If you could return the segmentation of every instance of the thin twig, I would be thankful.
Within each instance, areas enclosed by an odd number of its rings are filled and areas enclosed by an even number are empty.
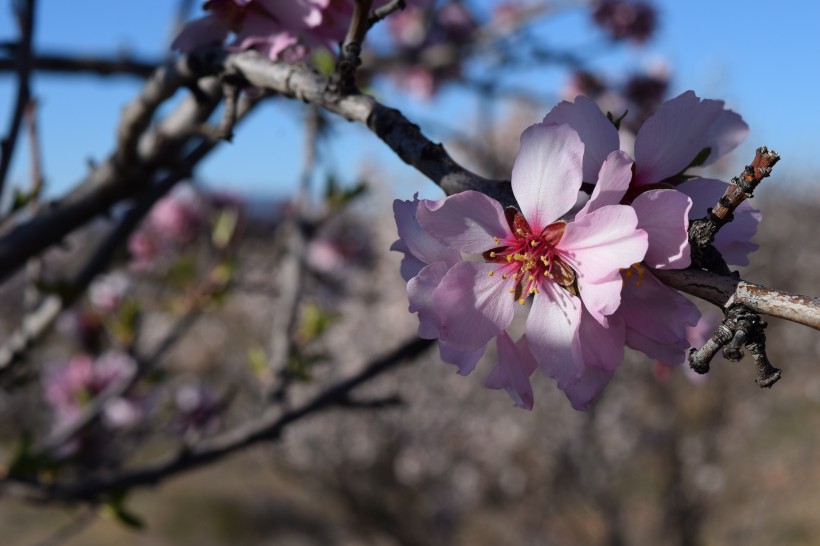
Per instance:
[[[390,2],[380,7],[373,10],[368,17],[367,26],[369,30],[372,26],[381,21],[396,11],[405,9],[406,5],[405,0],[391,0]]]
[[[2,196],[18,136],[20,126],[30,98],[30,78],[32,66],[32,45],[35,21],[35,12],[36,0],[15,0],[14,7],[19,20],[20,32],[19,45],[17,51],[15,67],[18,77],[17,97],[7,133],[0,141],[0,196]]]
[[[31,69],[38,72],[50,72],[67,75],[125,76],[146,79],[161,65],[161,61],[144,60],[127,57],[93,57],[85,55],[67,55],[55,52],[49,53],[39,53],[31,59]],[[6,72],[16,70],[18,58],[17,52],[18,46],[4,48],[12,56],[5,58],[0,58],[0,72]]]
[[[0,480],[0,491],[18,495],[33,501],[46,502],[96,501],[112,491],[119,491],[156,484],[168,478],[210,463],[256,443],[279,439],[286,428],[291,424],[333,408],[344,402],[352,391],[382,374],[406,362],[410,362],[432,346],[434,341],[419,339],[414,336],[383,357],[373,361],[359,373],[322,391],[309,401],[299,407],[281,414],[272,409],[257,419],[243,424],[218,436],[207,439],[195,446],[188,446],[177,453],[155,463],[140,468],[109,474],[103,477],[88,479],[72,484],[56,484],[26,483],[8,479]]]

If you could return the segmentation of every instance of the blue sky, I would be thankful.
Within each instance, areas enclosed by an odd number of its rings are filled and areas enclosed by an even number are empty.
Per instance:
[[[659,0],[661,27],[658,36],[644,48],[629,46],[607,48],[592,64],[615,77],[627,68],[665,60],[673,69],[672,95],[693,88],[700,96],[723,99],[751,125],[751,135],[735,154],[738,163],[747,162],[757,145],[767,145],[782,153],[778,174],[793,173],[793,177],[820,172],[820,115],[817,108],[816,88],[820,87],[820,36],[815,30],[820,17],[820,2],[793,2],[782,10],[760,1]],[[109,153],[120,109],[140,89],[139,81],[127,78],[70,77],[39,75],[34,80],[34,94],[41,100],[40,125],[49,194],[57,196],[85,175],[88,160],[102,158]],[[166,0],[117,1],[105,0],[39,0],[36,46],[44,51],[103,53],[125,52],[154,59],[166,53],[172,15],[177,2]],[[300,122],[303,106],[279,99],[239,130],[233,145],[227,145],[201,166],[200,175],[216,185],[241,193],[284,194],[296,186],[301,139]],[[432,196],[436,191],[390,153],[388,149],[365,129],[349,124],[338,124],[336,145],[329,159],[352,180],[362,158],[389,172],[401,194],[408,195],[417,188]],[[458,120],[470,110],[471,98],[452,87],[432,102],[412,101],[383,89],[381,98],[416,119],[432,138],[445,138],[432,126],[425,126],[425,120],[434,120],[458,128]],[[601,42],[585,10],[566,12],[536,27],[549,43],[566,48]],[[511,83],[551,94],[566,80],[563,72],[556,70],[511,73],[508,77]],[[0,131],[5,131],[14,98],[14,81],[6,73],[0,76]],[[13,183],[26,184],[29,170],[26,146],[17,148],[11,178]],[[0,12],[0,40],[12,40],[16,35],[7,3]]]

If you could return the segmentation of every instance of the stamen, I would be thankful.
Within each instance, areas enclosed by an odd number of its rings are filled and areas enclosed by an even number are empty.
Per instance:
[[[499,237],[495,236],[493,238],[495,244],[498,245],[500,244],[500,240]]]
[[[522,298],[518,300],[518,302],[520,305],[524,305],[525,303],[525,298]]]
[[[495,258],[496,256],[496,252],[491,250],[490,255],[491,258]]]
[[[490,271],[488,275],[491,277],[493,277],[495,272],[494,271]]]
[[[502,273],[502,279],[505,280],[508,278],[508,274],[504,273],[503,275]]]
[[[535,240],[534,240],[530,243],[532,247],[537,247],[539,245],[539,241]]]

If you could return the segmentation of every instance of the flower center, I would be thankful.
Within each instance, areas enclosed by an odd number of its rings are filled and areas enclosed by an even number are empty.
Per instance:
[[[499,264],[499,269],[490,273],[491,277],[500,271],[502,280],[507,280],[511,276],[517,282],[509,291],[519,303],[524,304],[528,295],[538,293],[542,282],[554,282],[574,295],[578,295],[575,273],[556,248],[562,237],[567,223],[560,221],[552,223],[537,234],[533,232],[523,215],[512,207],[504,211],[515,239],[505,241],[495,238],[497,247],[487,251],[482,254],[486,262]]]

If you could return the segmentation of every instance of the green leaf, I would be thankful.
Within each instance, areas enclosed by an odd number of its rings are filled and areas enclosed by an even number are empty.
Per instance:
[[[328,51],[324,49],[318,49],[313,57],[314,66],[318,72],[328,77],[334,70],[336,65],[334,56]]]
[[[307,303],[302,307],[301,321],[298,333],[298,339],[304,344],[314,340],[322,335],[334,324],[339,321],[341,317],[338,313],[327,312],[323,310],[314,303]]]
[[[253,373],[258,376],[267,372],[268,368],[268,360],[266,352],[264,348],[257,345],[248,348],[247,355],[247,361]]]
[[[239,215],[237,210],[233,209],[223,209],[219,214],[214,224],[212,232],[212,239],[214,246],[221,250],[226,248],[234,237],[238,223]]]

